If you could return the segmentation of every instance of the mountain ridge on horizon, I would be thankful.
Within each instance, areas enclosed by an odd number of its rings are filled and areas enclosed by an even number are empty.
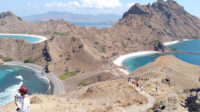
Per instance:
[[[89,15],[85,14],[79,14],[68,12],[53,11],[49,11],[49,12],[38,14],[27,16],[21,17],[25,20],[31,22],[36,22],[47,21],[52,19],[56,20],[63,19],[70,22],[75,23],[114,23],[118,21],[121,17],[120,15],[110,14],[99,14],[95,15],[87,14]]]

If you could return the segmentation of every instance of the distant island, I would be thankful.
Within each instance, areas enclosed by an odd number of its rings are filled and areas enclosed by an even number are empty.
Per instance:
[[[118,21],[121,17],[120,15],[108,14],[104,14],[90,15],[76,14],[68,12],[61,12],[51,11],[46,13],[34,15],[23,17],[22,18],[27,21],[32,22],[36,22],[47,21],[52,19],[54,20],[58,20],[63,19],[79,26],[94,26],[105,27],[113,25],[114,23]]]

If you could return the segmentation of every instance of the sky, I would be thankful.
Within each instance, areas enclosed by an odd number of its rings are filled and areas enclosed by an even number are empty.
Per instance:
[[[112,14],[121,15],[126,11],[133,5],[136,3],[145,4],[151,3],[156,1],[158,0],[0,0],[0,12],[11,11],[15,13],[16,15],[21,17],[28,16],[36,14],[40,14],[45,13],[49,11],[71,12],[73,13],[82,14],[89,14],[93,15],[100,14]],[[185,10],[194,15],[198,17],[200,17],[200,10],[199,3],[200,5],[200,0],[174,0],[177,2],[181,5],[184,6]]]

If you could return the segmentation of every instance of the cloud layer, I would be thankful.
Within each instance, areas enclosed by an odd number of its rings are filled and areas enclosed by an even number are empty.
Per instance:
[[[122,3],[118,0],[82,0],[79,2],[75,1],[71,1],[63,3],[64,2],[58,2],[54,0],[53,2],[47,3],[44,4],[45,7],[50,8],[54,7],[61,8],[75,7],[78,8],[89,8],[104,9],[109,9],[120,8],[122,7]]]

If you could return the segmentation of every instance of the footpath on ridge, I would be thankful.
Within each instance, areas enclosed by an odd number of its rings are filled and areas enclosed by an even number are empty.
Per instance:
[[[144,96],[148,99],[148,102],[147,103],[143,105],[138,105],[140,106],[136,105],[133,105],[127,108],[126,111],[127,112],[142,112],[146,111],[154,106],[156,100],[155,99],[155,98],[148,93],[144,91],[141,91],[140,88],[135,87],[133,84],[129,83],[129,85],[136,89],[136,91],[140,94]]]

